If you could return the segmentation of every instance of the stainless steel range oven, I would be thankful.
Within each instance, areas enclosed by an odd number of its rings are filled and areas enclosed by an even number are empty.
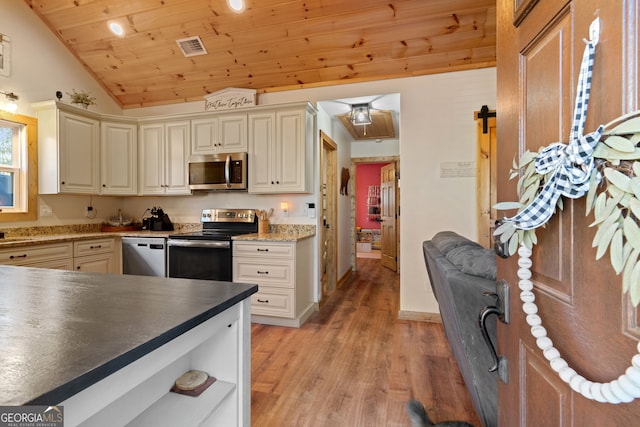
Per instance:
[[[201,220],[203,228],[199,232],[170,235],[167,240],[168,256],[168,277],[228,281],[232,281],[232,236],[241,234],[258,233],[258,220],[255,210],[245,209],[206,209],[202,211]]]

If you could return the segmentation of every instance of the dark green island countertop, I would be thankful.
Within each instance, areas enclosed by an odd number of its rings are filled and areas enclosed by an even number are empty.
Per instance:
[[[257,285],[197,280],[91,273],[7,266],[0,266],[0,405],[55,405],[92,385],[257,292]]]

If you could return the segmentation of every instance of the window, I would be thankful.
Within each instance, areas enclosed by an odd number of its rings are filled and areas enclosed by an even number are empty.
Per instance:
[[[30,117],[12,114],[0,111],[0,221],[14,221],[37,220],[36,204],[37,192],[37,120]]]

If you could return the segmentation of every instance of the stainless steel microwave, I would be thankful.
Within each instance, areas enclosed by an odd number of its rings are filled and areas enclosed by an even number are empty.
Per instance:
[[[191,190],[247,190],[247,152],[239,153],[224,153],[208,155],[193,156],[189,158],[188,166],[189,170],[189,186]]]

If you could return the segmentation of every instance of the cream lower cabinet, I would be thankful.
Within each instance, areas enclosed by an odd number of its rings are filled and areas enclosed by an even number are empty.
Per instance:
[[[19,246],[0,250],[0,264],[42,268],[70,270],[89,272],[118,273],[117,250],[114,238],[100,238],[89,240],[82,240],[71,242],[39,244],[27,243],[23,246]]]
[[[0,250],[0,264],[42,268],[69,270],[73,270],[73,245],[70,241],[64,243],[60,243],[29,245],[16,247]]]
[[[117,266],[115,252],[115,238],[107,238],[105,239],[85,240],[73,242],[73,269],[77,271],[87,272],[108,273],[117,273]]]
[[[259,285],[259,291],[251,297],[251,306],[252,322],[263,323],[284,326],[299,327],[306,321],[316,308],[313,299],[313,254],[312,245],[313,239],[308,238],[294,242],[248,241],[233,241],[233,282],[254,283]]]

